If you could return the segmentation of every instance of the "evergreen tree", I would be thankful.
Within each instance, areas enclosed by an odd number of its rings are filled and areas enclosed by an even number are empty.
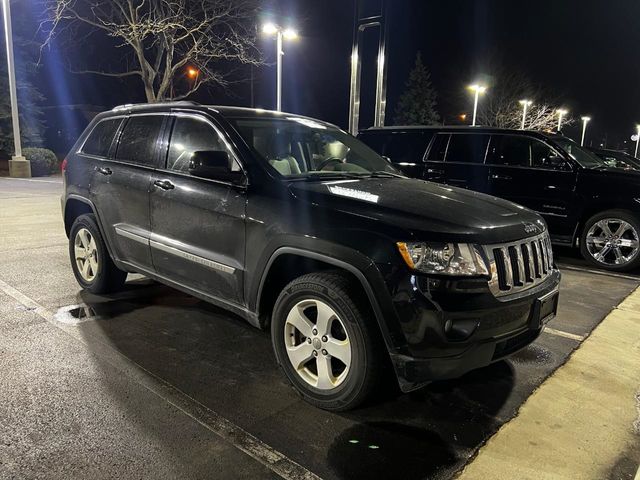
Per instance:
[[[437,95],[431,83],[429,71],[422,62],[421,54],[418,52],[415,63],[405,87],[405,91],[401,97],[397,105],[394,122],[398,125],[433,125],[439,123],[440,119],[439,115],[436,110],[437,103],[436,99]]]

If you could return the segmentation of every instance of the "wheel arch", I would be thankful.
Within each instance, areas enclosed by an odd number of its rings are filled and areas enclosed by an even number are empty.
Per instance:
[[[623,211],[634,216],[640,221],[640,198],[635,201],[635,205],[628,202],[616,201],[599,202],[586,205],[582,210],[577,223],[573,238],[572,246],[579,247],[579,243],[584,229],[587,222],[591,217],[603,212],[613,210]],[[638,208],[629,208],[635,206]]]
[[[74,194],[69,194],[64,202],[63,216],[65,232],[68,239],[70,234],[71,228],[76,218],[84,214],[92,214],[95,216],[97,224],[110,256],[115,260],[110,242],[111,239],[106,235],[99,215],[95,206],[92,201],[82,196]]]
[[[389,324],[389,313],[381,304],[380,299],[379,285],[375,289],[370,278],[373,273],[369,271],[376,266],[359,252],[352,252],[356,256],[351,259],[359,258],[355,262],[351,262],[346,259],[318,252],[290,246],[283,246],[274,251],[267,262],[259,284],[255,299],[256,310],[262,327],[266,329],[276,299],[282,288],[293,279],[310,272],[324,269],[329,270],[342,270],[351,276],[363,290],[370,305],[378,326],[388,350],[392,352],[402,347],[400,339],[404,337],[395,329],[393,324]],[[297,262],[296,266],[301,268],[288,268],[291,261]],[[278,274],[284,270],[288,274],[283,278],[278,278]]]

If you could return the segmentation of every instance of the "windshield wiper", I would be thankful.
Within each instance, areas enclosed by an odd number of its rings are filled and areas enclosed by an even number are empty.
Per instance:
[[[385,171],[375,171],[370,173],[370,176],[377,178],[393,177],[394,178],[407,178],[406,176],[401,174]]]
[[[336,172],[326,173],[310,172],[299,178],[307,181],[324,180],[347,179],[359,179],[366,178],[370,174],[358,174],[350,172]]]

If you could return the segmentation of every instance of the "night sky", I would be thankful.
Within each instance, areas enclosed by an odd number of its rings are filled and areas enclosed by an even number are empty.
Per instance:
[[[491,78],[493,65],[499,64],[508,69],[518,70],[558,98],[576,116],[591,115],[590,141],[595,144],[607,139],[609,145],[617,144],[631,135],[640,119],[640,3],[636,0],[538,0],[534,2],[507,0],[392,0],[390,10],[390,33],[387,57],[389,64],[387,117],[391,120],[394,108],[418,51],[431,72],[434,86],[438,92],[440,114],[448,119],[471,108],[471,99],[464,87],[477,78]],[[346,128],[348,115],[350,52],[353,33],[353,2],[349,0],[269,0],[264,11],[285,24],[295,24],[302,36],[298,41],[285,44],[284,71],[284,110],[325,119]],[[68,74],[61,60],[63,56],[54,50],[46,54],[38,81],[51,104],[86,103],[108,107],[121,103],[144,100],[142,89],[134,83]],[[275,66],[264,66],[254,70],[254,105],[273,109],[275,102]],[[250,87],[248,81],[236,85],[228,92],[213,90],[200,92],[195,98],[205,103],[251,105]],[[260,42],[269,63],[275,61],[275,41],[263,38]],[[97,54],[108,55],[102,47],[87,45],[82,53],[89,59]]]

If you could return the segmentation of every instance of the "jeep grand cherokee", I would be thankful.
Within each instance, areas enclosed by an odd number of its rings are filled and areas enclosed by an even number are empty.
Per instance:
[[[137,272],[234,312],[260,328],[270,328],[275,357],[289,381],[306,400],[324,409],[343,410],[356,406],[373,391],[387,365],[392,366],[402,391],[410,391],[432,380],[456,377],[516,352],[534,340],[557,310],[559,273],[555,270],[546,225],[540,216],[520,206],[482,194],[408,178],[370,148],[333,125],[303,116],[228,107],[210,107],[183,102],[153,105],[123,106],[95,117],[64,162],[63,213],[73,271],[80,286],[94,293],[105,293],[122,287],[128,272]]]

